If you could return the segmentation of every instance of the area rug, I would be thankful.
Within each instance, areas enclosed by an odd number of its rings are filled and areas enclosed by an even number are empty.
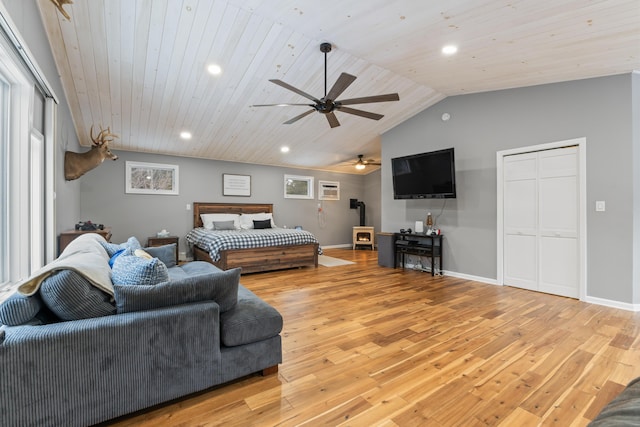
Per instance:
[[[328,267],[332,267],[345,265],[354,264],[354,262],[336,258],[324,255],[319,255],[318,258],[318,264]]]

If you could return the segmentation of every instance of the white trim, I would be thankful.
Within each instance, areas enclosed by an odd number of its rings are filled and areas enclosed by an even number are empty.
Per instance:
[[[578,276],[580,300],[586,301],[587,295],[587,229],[586,170],[586,137],[572,139],[500,151],[496,152],[497,200],[497,275],[496,284],[504,285],[503,263],[504,259],[504,246],[503,242],[504,230],[503,204],[504,192],[503,182],[504,178],[503,161],[506,156],[573,146],[578,146],[579,175],[578,179],[579,185],[579,268]]]
[[[584,300],[585,302],[599,305],[608,307],[630,311],[636,312],[640,311],[640,304],[634,304],[626,303],[618,301],[611,300],[595,297],[591,297],[587,296]]]
[[[56,223],[56,208],[55,204],[56,192],[55,160],[56,156],[55,127],[57,110],[54,98],[46,98],[45,102],[44,123],[45,151],[45,182],[44,186],[45,196],[45,229],[44,233],[45,247],[45,264],[53,261],[56,257],[57,242]]]
[[[30,196],[29,214],[30,224],[29,228],[30,234],[30,271],[32,272],[37,270],[44,266],[45,262],[45,184],[45,140],[43,135],[36,129],[32,127],[30,138],[29,192]]]
[[[471,275],[468,274],[455,272],[444,270],[442,275],[446,276],[458,278],[473,281],[491,285],[502,286],[494,279]]]
[[[330,245],[324,246],[326,245],[322,245],[320,246],[324,249],[343,248],[347,248],[352,249],[352,244],[350,243],[346,244]]]
[[[21,36],[4,5],[0,2],[0,28],[7,36],[10,42],[14,47],[20,58],[36,81],[39,87],[47,97],[52,97],[57,104],[58,99],[50,84],[48,82],[43,72],[33,58],[36,58],[31,52],[24,41],[24,38]]]

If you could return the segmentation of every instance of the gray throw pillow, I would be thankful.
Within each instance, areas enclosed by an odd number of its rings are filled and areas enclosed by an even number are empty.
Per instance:
[[[147,247],[143,249],[153,257],[157,258],[165,264],[168,269],[176,265],[176,254],[177,248],[175,243],[154,247]]]
[[[219,222],[214,221],[213,224],[213,229],[216,230],[235,230],[234,221],[217,221]]]
[[[114,283],[115,299],[118,313],[122,313],[146,310],[202,301],[213,300],[220,306],[220,313],[225,312],[233,308],[237,302],[239,281],[241,269],[237,268],[229,270],[193,276],[174,281],[162,283],[154,286],[122,286]]]

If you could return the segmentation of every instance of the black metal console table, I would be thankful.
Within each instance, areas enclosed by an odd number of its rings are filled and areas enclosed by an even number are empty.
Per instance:
[[[405,262],[405,255],[414,255],[427,257],[430,259],[431,273],[432,277],[435,273],[435,260],[438,259],[439,269],[443,271],[442,242],[442,235],[428,235],[424,233],[394,233],[395,241],[394,268],[396,268],[398,254],[400,254],[402,268],[404,268]]]

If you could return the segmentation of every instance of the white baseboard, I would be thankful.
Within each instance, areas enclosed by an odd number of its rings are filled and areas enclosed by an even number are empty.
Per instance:
[[[320,246],[324,249],[341,248],[352,248],[353,245],[349,243],[345,244],[331,245],[322,245]]]
[[[617,301],[594,297],[587,296],[583,301],[585,302],[623,310],[636,312],[640,311],[640,304],[634,304]]]
[[[492,279],[479,276],[471,275],[463,273],[454,272],[445,270],[444,275],[478,282],[494,285],[500,286],[496,279]]]

